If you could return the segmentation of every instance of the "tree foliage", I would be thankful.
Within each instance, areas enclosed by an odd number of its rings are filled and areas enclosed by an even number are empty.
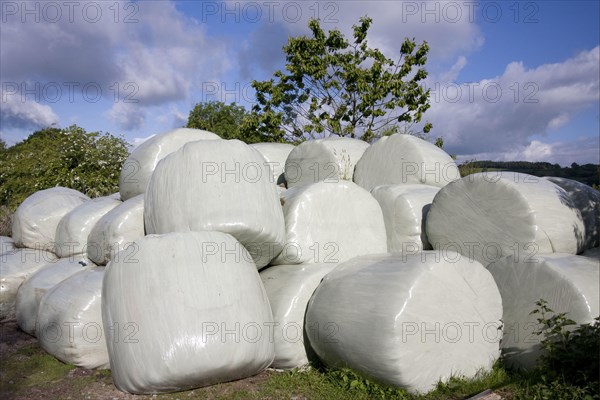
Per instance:
[[[473,173],[481,172],[506,170],[528,174],[540,177],[551,176],[572,179],[593,187],[598,190],[597,188],[600,183],[600,165],[596,164],[587,164],[579,165],[575,163],[568,167],[562,167],[558,164],[553,164],[546,162],[508,161],[490,161],[488,160],[480,161],[470,160],[458,166],[462,176],[466,176]],[[572,165],[576,164],[576,168]]]
[[[238,139],[247,143],[253,143],[273,141],[274,138],[270,135],[264,135],[256,130],[244,130],[240,129],[245,119],[249,114],[245,108],[234,103],[228,104],[218,101],[197,103],[194,108],[190,111],[186,127],[206,130],[214,133],[225,139]]]
[[[363,17],[358,25],[353,25],[353,38],[351,42],[337,29],[325,33],[317,20],[313,19],[308,23],[312,37],[302,36],[289,39],[283,49],[286,54],[285,71],[276,71],[272,79],[265,81],[253,81],[257,102],[253,107],[251,116],[245,122],[243,130],[257,131],[264,135],[295,141],[307,137],[313,138],[333,135],[368,140],[396,132],[421,121],[423,114],[429,107],[429,92],[420,83],[428,76],[424,68],[429,48],[425,41],[418,46],[414,39],[407,39],[401,44],[398,60],[387,58],[379,49],[368,47],[367,34],[372,22],[371,18]],[[423,129],[426,134],[432,127],[428,122]]]
[[[57,186],[73,188],[91,197],[107,195],[118,191],[119,174],[122,164],[128,155],[128,144],[123,138],[113,136],[108,133],[87,132],[82,128],[74,125],[63,129],[51,127],[36,131],[23,141],[0,153],[0,204],[14,210],[26,197],[39,190]]]

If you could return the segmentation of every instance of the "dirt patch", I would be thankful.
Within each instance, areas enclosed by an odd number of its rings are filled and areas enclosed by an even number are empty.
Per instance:
[[[16,321],[8,321],[0,324],[0,360],[6,360],[11,355],[21,348],[37,343],[37,339],[25,333],[18,328]]]
[[[0,324],[0,389],[0,398],[18,400],[79,399],[101,400],[112,399],[155,399],[226,398],[239,393],[258,392],[265,381],[278,372],[267,370],[256,376],[241,380],[188,391],[164,395],[134,395],[122,392],[115,387],[109,370],[91,370],[65,365],[43,351],[35,338],[21,331],[14,320]],[[47,369],[55,370],[54,376]],[[37,356],[41,361],[34,360]]]

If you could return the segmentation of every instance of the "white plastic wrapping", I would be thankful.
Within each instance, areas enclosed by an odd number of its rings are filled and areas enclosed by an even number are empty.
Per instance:
[[[260,153],[239,140],[214,140],[189,143],[160,162],[152,176],[145,195],[144,221],[147,234],[211,230],[229,233],[242,243],[253,256],[258,268],[263,267],[280,252],[285,238],[285,229],[278,191],[270,180],[271,172]]]
[[[498,286],[503,299],[504,314],[503,319],[505,325],[502,346],[506,361],[511,365],[528,369],[533,367],[541,354],[540,337],[534,333],[541,327],[537,324],[538,314],[529,315],[536,307],[535,302],[541,299],[548,301],[548,306],[556,313],[567,312],[567,317],[579,324],[592,322],[599,314],[600,295],[599,297],[600,263],[592,258],[557,253],[555,254],[537,254],[525,257],[508,256],[488,266]]]
[[[309,363],[309,357],[306,350],[307,342],[304,336],[304,321],[306,309],[309,300],[322,278],[338,264],[315,264],[313,265],[281,265],[268,268],[260,273],[271,307],[275,324],[274,333],[275,357],[270,367],[281,369],[290,369],[302,367]]]
[[[60,221],[56,230],[56,242],[54,248],[55,254],[62,258],[87,252],[87,246],[88,236],[100,218],[108,212],[123,203],[110,197],[99,197],[91,200],[77,207],[65,215]]]
[[[589,249],[585,251],[581,254],[582,256],[594,258],[600,260],[600,247],[594,247],[596,248]]]
[[[16,297],[16,319],[19,326],[23,331],[31,335],[35,335],[37,318],[40,301],[47,291],[65,279],[76,273],[81,271],[87,266],[93,266],[93,263],[83,256],[80,255],[61,259],[54,263],[45,266],[38,270],[24,281],[19,288]]]
[[[417,254],[384,254],[358,257],[340,265],[326,276],[316,290],[308,305],[306,316],[306,330],[311,346],[326,365],[333,367],[348,367],[363,375],[385,383],[403,387],[412,392],[426,392],[434,388],[439,380],[444,381],[454,375],[473,377],[480,369],[489,370],[500,354],[502,303],[500,295],[491,274],[478,262],[471,261],[454,252],[425,251]]]
[[[62,217],[75,208],[85,202],[90,198],[75,190],[62,187],[53,188],[39,191],[33,194],[23,201],[14,213],[12,229],[12,236],[17,247],[26,247],[54,251],[54,246],[56,229]]]
[[[121,198],[124,201],[136,196],[144,193],[147,185],[153,172],[159,161],[171,153],[176,151],[189,142],[201,140],[212,140],[221,139],[218,135],[204,130],[185,128],[181,128],[155,135],[134,149],[124,163],[121,171],[119,183]]]
[[[569,179],[557,177],[547,177],[547,179],[564,189],[572,200],[574,205],[578,208],[581,214],[585,228],[585,236],[584,247],[587,249],[600,246],[600,192],[587,185],[577,181]]]
[[[11,237],[4,236],[0,236],[0,255],[3,254],[11,252],[16,249],[16,247],[14,241]]]
[[[356,164],[368,147],[368,143],[357,139],[333,137],[321,139],[305,141],[293,149],[285,163],[285,177],[288,188],[322,181],[335,183],[344,180],[352,181]]]
[[[228,251],[241,245],[229,234],[206,231],[147,236],[136,241],[139,249],[134,263],[112,261],[108,264],[103,289],[103,318],[109,349],[112,374],[115,385],[121,390],[132,393],[154,393],[178,391],[247,377],[259,373],[273,361],[274,351],[271,332],[273,321],[268,299],[250,254],[242,248],[242,254]],[[134,343],[115,337],[116,327],[122,328],[132,326],[135,332],[130,338]]]
[[[283,184],[285,180],[283,175],[284,171],[285,163],[290,153],[294,149],[293,145],[285,143],[257,143],[249,145],[260,152],[271,169],[273,175],[272,182],[278,184]]]
[[[144,195],[139,195],[120,204],[108,212],[97,221],[90,233],[87,240],[87,255],[93,262],[99,265],[105,265],[121,251],[129,247],[132,242],[140,237],[144,236],[144,221],[143,217],[144,203]]]
[[[525,174],[495,171],[470,175],[452,183],[441,189],[433,200],[426,222],[426,228],[429,241],[435,248],[456,250],[469,257],[473,257],[485,265],[512,254],[528,254],[562,252],[575,254],[583,247],[584,229],[580,213],[564,190],[548,180]]]
[[[385,226],[380,206],[370,193],[350,181],[341,181],[337,183],[320,182],[291,188],[282,193],[282,200],[287,239],[281,253],[272,261],[272,265],[319,263],[338,263],[359,255],[387,252],[387,247]]]
[[[26,248],[19,248],[12,252],[0,255],[0,321],[11,320],[15,318],[15,303],[19,287],[27,278],[41,268],[48,264],[56,262],[57,258],[53,253],[43,250],[37,250]]]
[[[432,248],[427,238],[425,226],[426,217],[433,199],[441,188],[427,185],[408,184],[406,185],[384,185],[374,188],[371,193],[381,206],[386,228],[388,252],[402,252],[420,250],[427,250]]]
[[[61,361],[88,369],[103,369],[108,368],[109,362],[105,335],[106,333],[103,328],[101,306],[102,282],[105,271],[104,267],[89,267],[68,277],[47,291],[40,301],[36,329],[36,336],[42,348]],[[120,327],[119,333],[125,336],[130,332]]]
[[[355,169],[354,180],[358,185],[370,191],[376,186],[391,184],[417,184],[421,183],[438,187],[442,187],[455,180],[460,178],[460,174],[454,161],[445,151],[426,141],[407,134],[395,134],[390,136],[383,137],[368,148],[357,164]]]

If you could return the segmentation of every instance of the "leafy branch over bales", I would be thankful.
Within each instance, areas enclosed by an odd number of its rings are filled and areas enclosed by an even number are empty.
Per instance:
[[[272,79],[265,81],[253,81],[257,102],[253,107],[250,117],[245,119],[242,130],[249,132],[256,131],[265,136],[272,136],[275,141],[296,141],[300,139],[333,136],[360,138],[367,141],[396,132],[421,121],[423,114],[429,107],[429,92],[420,84],[427,76],[425,65],[429,48],[426,41],[419,45],[412,39],[406,39],[400,46],[398,61],[388,58],[379,49],[368,47],[367,34],[372,22],[372,18],[364,17],[353,28],[353,41],[346,39],[339,30],[335,29],[325,33],[316,19],[308,22],[313,37],[302,36],[291,38],[283,49],[286,55],[285,71],[276,71]],[[428,123],[423,126],[423,133],[428,133],[432,126]]]

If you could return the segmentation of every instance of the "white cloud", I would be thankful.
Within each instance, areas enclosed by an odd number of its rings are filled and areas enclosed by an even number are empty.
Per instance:
[[[348,39],[352,37],[352,25],[358,23],[360,17],[367,15],[373,19],[368,38],[370,46],[380,48],[388,57],[397,58],[401,44],[406,37],[415,38],[418,42],[427,41],[430,47],[429,59],[444,63],[482,47],[484,40],[481,31],[475,22],[474,13],[466,3],[450,1],[426,1],[412,2],[378,1],[358,1],[336,2],[302,2],[286,1],[277,3],[280,7],[272,13],[273,19],[262,18],[261,25],[248,38],[239,56],[239,65],[244,79],[257,71],[272,73],[277,65],[285,59],[281,49],[288,37],[309,33],[306,22],[313,17],[319,17],[324,30],[339,28]],[[458,9],[459,16],[450,9]],[[458,63],[466,61],[463,56]],[[267,10],[263,10],[263,15],[267,15]],[[229,1],[233,5],[239,2]],[[300,13],[295,11],[299,7]],[[463,67],[457,65],[458,70]]]
[[[484,152],[466,155],[458,155],[457,162],[461,163],[470,160],[516,161],[547,162],[560,164],[562,166],[568,166],[575,162],[579,164],[600,164],[600,142],[598,137],[579,137],[569,141],[563,141],[551,143],[547,143],[537,140],[533,140],[527,145],[515,147],[515,148],[505,152]]]
[[[431,84],[431,108],[423,117],[434,124],[432,136],[444,136],[446,147],[450,152],[468,156],[483,153],[505,153],[529,146],[533,137],[546,135],[549,130],[554,130],[566,124],[575,115],[599,102],[600,51],[598,46],[559,63],[547,64],[528,69],[520,62],[509,63],[501,76],[466,84]],[[578,134],[594,134],[591,132],[578,132]]]
[[[106,116],[116,124],[120,129],[127,130],[138,130],[144,126],[145,117],[145,113],[142,108],[135,104],[121,102],[117,102],[112,106],[110,110],[106,112]]]
[[[34,102],[24,102],[19,94],[8,95],[4,93],[1,106],[0,119],[3,129],[22,128],[34,129],[47,127],[59,122],[59,119],[50,106],[46,105],[42,105]]]
[[[462,70],[467,64],[467,59],[463,56],[459,56],[456,62],[452,66],[449,71],[440,74],[439,81],[440,83],[451,82],[455,81]]]
[[[51,81],[63,86],[65,82],[73,82],[78,85],[77,91],[90,82],[100,86],[104,94],[102,98],[111,102],[117,92],[119,103],[125,99],[137,101],[139,106],[156,105],[187,99],[197,83],[207,80],[214,80],[222,74],[227,65],[225,42],[218,38],[210,37],[202,26],[176,9],[174,2],[166,1],[135,2],[84,2],[51,2],[61,9],[61,17],[57,18],[53,8],[37,1],[25,2],[14,2],[16,9],[3,16],[2,35],[0,39],[0,81],[18,84],[23,81],[36,80],[43,85]],[[123,127],[136,128],[143,122],[143,115],[125,116],[121,105],[115,103],[110,113]],[[39,10],[36,21],[36,15],[22,15],[22,9],[35,10]],[[28,100],[25,106],[34,109],[38,107]],[[71,13],[68,7],[74,7]]]

